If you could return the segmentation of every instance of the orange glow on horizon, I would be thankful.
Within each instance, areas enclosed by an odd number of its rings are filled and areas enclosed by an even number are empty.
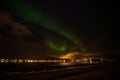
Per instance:
[[[71,52],[73,53],[68,53],[59,57],[61,59],[73,59],[77,54],[78,56],[78,52]]]

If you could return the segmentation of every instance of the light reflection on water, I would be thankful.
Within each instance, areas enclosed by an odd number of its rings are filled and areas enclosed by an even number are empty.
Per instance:
[[[60,63],[57,65],[64,66],[68,66],[73,65],[75,64],[68,62],[70,63]]]

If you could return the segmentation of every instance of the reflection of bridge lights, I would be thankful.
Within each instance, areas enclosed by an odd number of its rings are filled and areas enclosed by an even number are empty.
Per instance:
[[[58,65],[66,66],[73,65],[73,63],[61,63]]]

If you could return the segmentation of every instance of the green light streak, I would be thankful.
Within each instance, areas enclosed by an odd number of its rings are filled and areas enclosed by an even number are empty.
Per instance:
[[[46,43],[50,49],[52,49],[54,51],[66,51],[67,50],[67,46],[63,44],[59,45],[61,44],[56,44],[53,42],[49,40],[47,41],[46,42]]]
[[[23,3],[19,0],[7,0],[10,1],[9,4],[9,8],[14,12],[20,13],[20,15],[22,15],[25,20],[30,21],[46,28],[59,34],[63,36],[74,43],[75,44],[80,46],[83,45],[81,41],[79,40],[78,39],[76,36],[71,33],[66,29],[63,28],[57,24],[48,19],[45,18],[43,13],[32,6],[26,5],[28,4]],[[56,51],[64,51],[68,48],[67,47],[66,45],[59,45],[51,41],[46,41],[46,43],[48,46],[50,48]],[[86,50],[84,49],[83,51],[85,52]]]
[[[63,36],[67,38],[69,40],[73,42],[77,45],[82,45],[82,43],[71,33],[67,30],[64,29],[60,26],[47,19],[45,19],[44,15],[39,11],[35,8],[29,6],[19,1],[18,3],[18,0],[14,1],[15,4],[13,5],[11,5],[13,10],[14,12],[14,10],[18,12],[23,16],[24,16],[24,18],[37,24],[41,26],[41,25],[48,29],[58,33]]]

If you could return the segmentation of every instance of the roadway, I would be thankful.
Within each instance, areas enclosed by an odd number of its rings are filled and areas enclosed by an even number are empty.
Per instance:
[[[55,80],[120,80],[120,68],[119,70],[120,66],[120,65],[110,65],[110,66],[105,68],[92,71],[81,74],[74,75],[72,76],[68,76],[63,78],[57,79]]]
[[[69,69],[58,71],[41,72],[34,72],[27,74],[17,74],[10,76],[4,76],[0,78],[2,80],[117,80],[114,78],[120,78],[117,75],[119,74],[117,73],[120,66],[118,68],[118,65],[113,65],[109,64],[111,65],[96,65],[81,67],[76,67]]]

